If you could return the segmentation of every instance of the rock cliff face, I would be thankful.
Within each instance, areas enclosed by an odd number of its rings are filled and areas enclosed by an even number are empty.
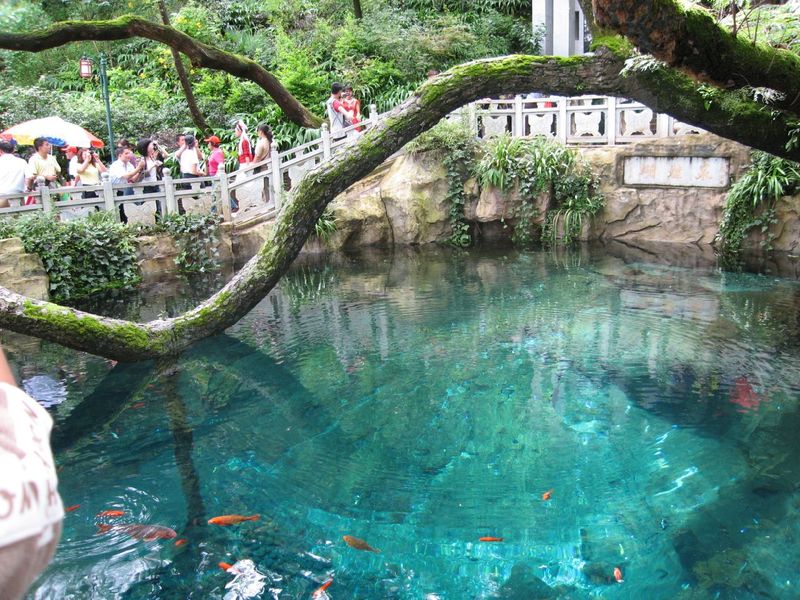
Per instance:
[[[606,201],[605,208],[584,231],[584,239],[711,244],[717,234],[727,191],[731,182],[737,179],[749,163],[749,151],[746,147],[710,134],[669,138],[624,146],[585,147],[580,151],[598,175]],[[400,154],[338,197],[331,205],[337,220],[338,231],[325,246],[334,249],[368,245],[417,244],[445,241],[449,235],[448,207],[443,202],[447,188],[446,172],[435,152],[416,156]],[[481,189],[473,179],[465,185],[468,200],[464,213],[477,235],[486,239],[510,238],[514,223],[510,218],[511,208],[518,199],[516,190],[503,193],[494,188]],[[800,233],[800,197],[780,203],[778,210],[780,223],[774,227],[776,238],[773,243],[775,250],[797,250]],[[537,200],[540,214],[544,214],[548,199],[543,196]],[[754,236],[750,242],[757,247],[759,239]]]
[[[49,279],[44,269],[43,264],[38,255],[25,253],[22,242],[19,238],[8,238],[0,240],[0,286],[35,299],[45,300],[49,299]]]

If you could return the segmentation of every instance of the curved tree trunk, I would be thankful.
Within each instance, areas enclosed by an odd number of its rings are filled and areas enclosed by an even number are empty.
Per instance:
[[[171,51],[177,75],[187,103],[192,119],[197,127],[206,135],[211,134],[211,129],[206,122],[198,106],[189,80],[179,52],[175,48],[171,48]],[[158,8],[164,25],[170,26],[169,16],[165,5],[164,0],[158,0]]]
[[[283,110],[288,119],[301,126],[315,128],[320,126],[322,119],[313,114],[290,94],[277,78],[254,61],[241,55],[227,52],[201,42],[169,26],[159,24],[134,16],[124,16],[110,21],[65,21],[44,29],[23,33],[0,32],[0,48],[9,50],[37,52],[77,41],[106,41],[142,37],[163,43],[186,55],[194,66],[223,70],[233,75],[253,81],[262,87]]]
[[[271,236],[261,249],[226,286],[199,306],[177,317],[141,324],[102,317],[47,302],[34,300],[0,288],[0,327],[50,340],[73,348],[119,360],[132,361],[177,354],[200,339],[220,332],[242,318],[272,289],[294,260],[330,200],[367,174],[414,137],[436,124],[441,118],[467,102],[502,93],[520,93],[538,90],[568,96],[593,93],[633,98],[715,133],[794,158],[800,158],[800,149],[788,154],[783,147],[791,125],[740,100],[718,103],[707,110],[691,79],[670,69],[622,77],[618,76],[624,60],[608,51],[596,55],[566,58],[515,56],[477,61],[458,66],[422,85],[417,92],[344,151],[306,175],[278,215]]]

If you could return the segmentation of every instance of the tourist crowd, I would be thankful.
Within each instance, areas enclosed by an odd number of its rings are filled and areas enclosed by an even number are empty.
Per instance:
[[[101,182],[101,173],[107,172],[119,195],[133,195],[132,183],[149,183],[142,187],[144,193],[156,193],[162,176],[164,164],[171,156],[177,162],[181,180],[215,175],[225,168],[226,159],[219,136],[213,135],[204,139],[205,147],[191,134],[181,134],[176,137],[174,149],[170,152],[163,148],[155,138],[141,138],[134,144],[123,138],[117,143],[114,154],[115,159],[108,167],[93,148],[62,147],[64,169],[54,153],[51,142],[45,137],[35,138],[33,145],[33,151],[26,162],[16,152],[16,144],[13,139],[0,139],[0,194],[26,194],[36,189],[40,177],[50,186],[98,186]],[[332,139],[337,140],[349,135],[357,137],[363,129],[360,101],[355,98],[351,86],[333,82],[326,106]],[[238,141],[236,153],[239,167],[268,160],[272,149],[273,135],[269,125],[261,124],[256,128],[257,141],[253,146],[245,121],[237,120],[234,126],[234,133]],[[238,201],[234,190],[229,199],[232,212],[238,211]],[[81,198],[96,198],[99,194],[94,189],[81,192]],[[9,206],[8,200],[0,197],[0,208]],[[124,207],[120,205],[120,219],[126,223]],[[156,201],[157,219],[161,214],[161,205]],[[190,184],[184,182],[181,189],[187,189]],[[27,201],[33,203],[36,199],[31,195]],[[180,201],[179,212],[185,212]],[[262,198],[267,201],[266,189]]]
[[[178,165],[180,179],[187,179],[215,175],[224,167],[225,157],[220,138],[215,135],[205,138],[207,149],[205,154],[195,137],[189,133],[176,136],[176,148],[169,153],[153,138],[140,138],[135,145],[125,139],[118,141],[115,151],[116,158],[109,166],[105,165],[93,148],[63,147],[65,171],[54,154],[52,144],[44,137],[35,138],[32,152],[27,162],[15,154],[15,143],[11,140],[0,140],[0,194],[23,194],[34,190],[40,177],[49,185],[96,186],[101,183],[101,174],[107,171],[111,181],[118,189],[117,194],[122,196],[134,194],[133,183],[147,183],[141,188],[145,194],[158,192],[158,181],[162,179],[164,163],[172,156]],[[273,137],[270,127],[264,124],[257,126],[258,140],[254,148],[242,120],[235,123],[234,132],[238,139],[237,156],[239,166],[266,160],[270,154]],[[84,198],[96,198],[99,194],[94,190],[87,190],[80,195]],[[239,210],[234,193],[230,199],[232,211]],[[123,222],[128,221],[120,204],[120,216]],[[161,213],[160,202],[156,201],[158,217]],[[0,199],[0,207],[8,205],[8,201]],[[182,202],[178,211],[183,212]]]

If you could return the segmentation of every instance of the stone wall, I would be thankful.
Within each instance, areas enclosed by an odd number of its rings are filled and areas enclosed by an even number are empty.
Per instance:
[[[584,231],[584,239],[614,239],[626,241],[712,244],[717,233],[729,184],[740,176],[749,163],[749,148],[710,134],[669,138],[622,146],[583,147],[580,151],[599,177],[606,202],[605,208]],[[443,202],[447,188],[446,174],[440,160],[434,152],[416,156],[398,154],[369,176],[336,198],[330,205],[337,220],[338,232],[324,245],[331,249],[343,249],[369,245],[420,244],[445,241],[449,235],[448,207]],[[514,221],[508,218],[517,195],[514,190],[504,193],[492,188],[481,190],[473,179],[466,183],[467,201],[465,214],[478,237],[491,240],[510,237]],[[800,233],[800,197],[780,204],[778,211],[781,223],[776,228],[775,249],[796,250]],[[542,216],[547,205],[547,197],[537,199]],[[237,261],[246,258],[237,253]]]
[[[49,299],[49,279],[44,269],[43,264],[38,255],[25,253],[22,242],[19,238],[0,239],[0,286],[32,298],[43,300]]]
[[[728,188],[749,163],[749,148],[710,134],[662,139],[634,145],[582,149],[582,153],[599,177],[606,201],[604,210],[594,221],[590,234],[591,238],[706,244],[712,243],[717,233]]]

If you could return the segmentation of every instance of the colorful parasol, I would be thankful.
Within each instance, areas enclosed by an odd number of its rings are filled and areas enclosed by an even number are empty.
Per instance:
[[[64,120],[59,117],[49,117],[38,119],[30,120],[13,126],[0,134],[4,138],[11,136],[20,145],[31,145],[36,137],[46,137],[53,145],[60,146],[67,145],[82,148],[94,147],[99,148],[104,147],[104,142],[83,128],[77,125]]]

